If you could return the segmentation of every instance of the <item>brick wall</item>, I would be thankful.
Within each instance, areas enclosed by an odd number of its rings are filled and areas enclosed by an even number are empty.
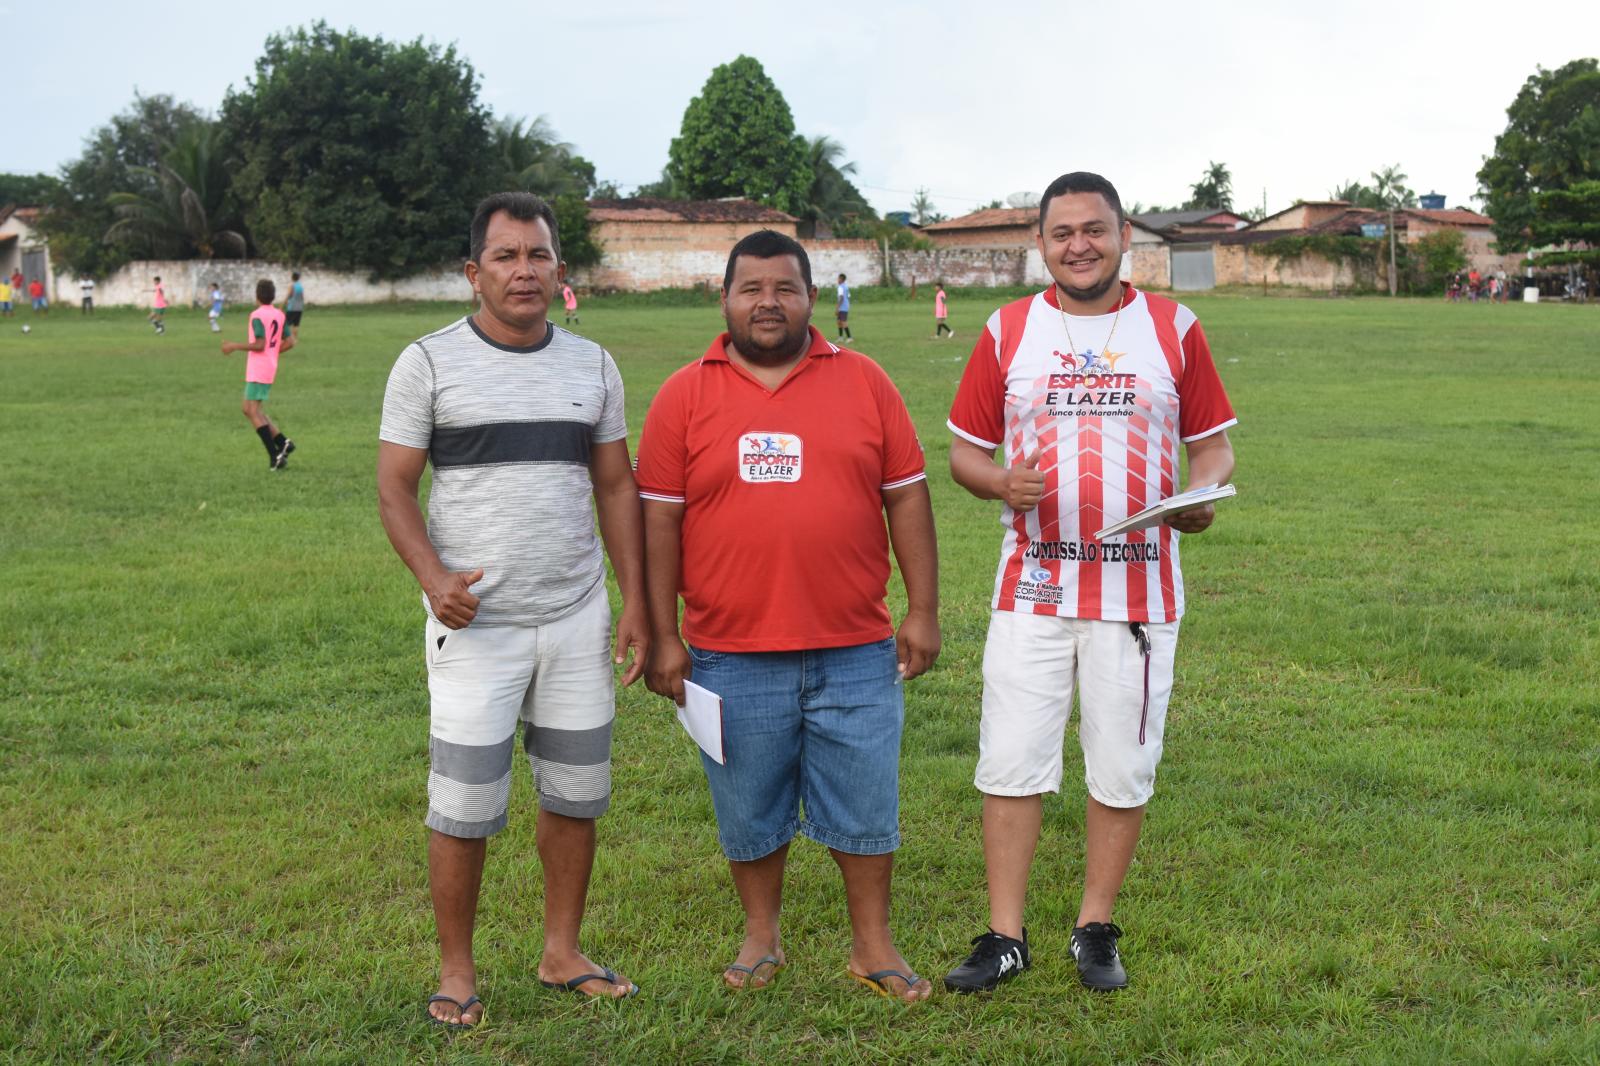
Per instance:
[[[1134,244],[1129,255],[1130,262],[1125,263],[1123,274],[1125,280],[1130,280],[1135,287],[1143,289],[1168,289],[1171,285],[1170,250],[1166,243],[1154,244]]]

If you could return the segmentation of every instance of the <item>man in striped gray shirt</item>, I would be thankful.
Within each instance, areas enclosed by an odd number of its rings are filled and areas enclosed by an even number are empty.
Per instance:
[[[624,997],[638,991],[628,979],[585,958],[577,941],[595,849],[595,820],[610,804],[610,734],[615,710],[612,667],[633,651],[622,684],[639,677],[649,642],[644,606],[640,508],[628,454],[622,382],[612,358],[602,347],[550,323],[547,310],[564,277],[556,219],[546,203],[528,193],[500,193],[480,203],[472,223],[467,277],[480,299],[479,311],[407,346],[392,369],[384,399],[378,471],[381,516],[392,545],[423,587],[430,697],[429,876],[441,952],[440,990],[426,1005],[429,1019],[454,1028],[471,1027],[482,1018],[471,945],[487,839],[505,825],[517,721],[540,794],[536,837],[545,880],[544,950],[537,971],[543,985],[587,995]],[[601,540],[617,575],[624,605],[613,643]],[[419,479],[430,460],[434,470],[425,523],[418,501]]]

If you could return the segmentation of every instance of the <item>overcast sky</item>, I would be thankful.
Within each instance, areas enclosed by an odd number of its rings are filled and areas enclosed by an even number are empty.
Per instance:
[[[624,189],[658,177],[685,108],[713,67],[744,53],[758,58],[787,98],[800,133],[834,136],[858,166],[857,183],[880,211],[905,208],[918,185],[927,187],[938,210],[954,216],[1015,191],[1037,191],[1062,171],[1085,168],[1106,174],[1129,202],[1174,204],[1213,159],[1231,168],[1236,206],[1284,207],[1398,162],[1415,190],[1445,193],[1450,205],[1471,202],[1477,168],[1505,123],[1505,109],[1529,73],[1600,52],[1600,2],[1544,0],[1540,3],[1368,3],[1299,5],[1283,2],[1094,4],[941,0],[800,4],[702,2],[680,5],[625,0],[557,5],[416,4],[397,0],[325,0],[315,9],[334,26],[387,37],[454,43],[481,75],[484,100],[499,114],[546,117],[559,134]],[[290,27],[293,8],[269,4],[192,7],[92,0],[60,9],[0,0],[0,24],[8,25],[5,73],[26,104],[6,106],[0,125],[0,171],[52,171],[79,153],[86,134],[141,94],[167,93],[211,111],[249,78],[266,35]]]

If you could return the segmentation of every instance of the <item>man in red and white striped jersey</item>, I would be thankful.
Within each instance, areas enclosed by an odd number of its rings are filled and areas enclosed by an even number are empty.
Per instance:
[[[1235,467],[1227,430],[1236,421],[1196,316],[1186,307],[1119,282],[1120,265],[1132,234],[1115,188],[1101,176],[1077,171],[1053,181],[1041,199],[1038,247],[1054,283],[1048,290],[997,309],[976,343],[950,413],[952,477],[979,498],[1002,500],[1005,529],[983,669],[984,691],[976,785],[983,794],[984,845],[990,896],[990,928],[945,982],[953,991],[991,990],[1032,963],[1023,918],[1027,880],[1041,825],[1042,793],[1059,791],[1063,768],[1062,742],[1076,687],[1087,790],[1085,885],[1070,945],[1084,984],[1105,991],[1126,985],[1111,911],[1131,860],[1158,765],[1184,595],[1178,556],[1179,533],[1201,533],[1214,519],[1212,505],[1171,516],[1163,526],[1097,540],[1095,532],[1178,491],[1181,441],[1188,460],[1190,487],[1225,483]]]

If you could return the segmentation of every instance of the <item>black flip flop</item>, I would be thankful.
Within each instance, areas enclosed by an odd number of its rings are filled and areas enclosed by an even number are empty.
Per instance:
[[[639,985],[630,982],[630,990],[624,997],[607,997],[591,996],[581,990],[580,986],[589,981],[600,980],[612,985],[618,985],[617,976],[613,970],[606,968],[603,972],[584,974],[563,982],[540,981],[541,985],[547,988],[572,992],[590,998],[631,998],[639,994]]]
[[[459,1017],[464,1017],[467,1011],[474,1005],[481,1005],[482,1001],[474,994],[464,1002],[442,994],[436,994],[428,999],[423,1008],[425,1017],[431,1024],[453,1030],[469,1030],[475,1027],[479,1022],[450,1021],[435,1016],[429,1009],[434,1002],[446,1002],[458,1007]],[[483,1016],[480,1012],[479,1021],[481,1022]]]

